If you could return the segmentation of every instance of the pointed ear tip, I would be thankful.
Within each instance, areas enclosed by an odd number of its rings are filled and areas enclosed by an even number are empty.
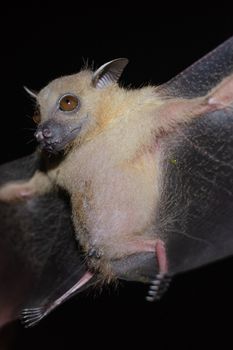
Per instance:
[[[32,97],[36,99],[37,97],[37,93],[33,91],[26,86],[23,86],[23,89]]]
[[[125,65],[129,63],[129,59],[125,57],[120,58],[116,59],[116,61],[122,61]]]
[[[110,61],[104,64],[100,67],[93,73],[92,82],[95,87],[100,88],[106,87],[108,85],[113,83],[117,83],[124,69],[128,63],[129,62],[128,58],[122,58],[117,58]]]

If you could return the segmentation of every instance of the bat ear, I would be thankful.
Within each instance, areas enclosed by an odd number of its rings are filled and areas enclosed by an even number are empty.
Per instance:
[[[99,68],[93,73],[92,82],[94,86],[95,87],[101,89],[106,87],[113,83],[116,83],[119,79],[126,65],[128,64],[129,60],[126,58],[119,58],[114,60],[113,60],[106,63]]]
[[[25,90],[32,98],[37,99],[37,97],[38,93],[35,91],[30,89],[25,86],[24,87]]]

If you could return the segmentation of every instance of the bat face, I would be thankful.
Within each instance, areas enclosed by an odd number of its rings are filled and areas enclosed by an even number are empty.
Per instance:
[[[124,59],[117,59],[106,64],[101,67],[94,73],[88,70],[82,71],[77,74],[60,78],[53,81],[40,91],[38,95],[33,94],[37,101],[38,109],[38,113],[33,119],[39,124],[35,136],[41,148],[51,152],[57,152],[63,150],[75,140],[77,144],[94,134],[98,133],[98,129],[103,129],[103,125],[107,125],[112,111],[108,108],[111,103],[108,96],[109,91],[106,92],[102,87],[108,88],[109,84],[112,89],[112,83],[117,81],[128,60]],[[101,80],[101,76],[105,71],[107,67],[110,74],[107,80]],[[119,88],[115,85],[113,93]],[[100,102],[107,100],[104,105]]]
[[[90,83],[90,74],[81,73],[74,76],[61,78],[52,82],[39,93],[37,97],[40,118],[35,136],[42,149],[54,153],[65,149],[67,145],[79,136],[85,134],[85,130],[87,131],[91,119],[89,111],[85,106],[85,95],[81,92],[87,90],[88,82]]]

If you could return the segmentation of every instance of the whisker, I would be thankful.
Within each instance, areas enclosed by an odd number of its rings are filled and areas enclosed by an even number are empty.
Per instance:
[[[34,128],[24,127],[26,128],[21,128],[21,130],[23,130],[26,131],[24,130],[29,131],[36,131],[36,127]]]
[[[31,142],[36,142],[34,138],[30,139],[30,140],[26,142],[26,145],[33,143]]]
[[[31,120],[32,122],[33,120],[31,115],[30,115],[25,115],[25,117]]]

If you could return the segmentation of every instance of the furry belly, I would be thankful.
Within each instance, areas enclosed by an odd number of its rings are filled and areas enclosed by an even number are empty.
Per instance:
[[[154,155],[148,153],[133,163],[128,164],[124,164],[117,168],[112,169],[105,173],[100,174],[100,176],[92,179],[89,191],[85,191],[85,195],[82,195],[79,207],[75,206],[80,215],[73,215],[79,218],[77,225],[82,225],[82,229],[75,232],[80,232],[79,237],[81,244],[86,252],[94,250],[99,251],[109,260],[121,257],[133,253],[133,246],[137,246],[139,241],[155,238],[156,234],[154,225],[156,209],[158,201],[158,175]]]
[[[85,260],[89,270],[93,272],[97,271],[101,273],[102,277],[108,281],[115,278],[112,268],[112,264],[114,261],[141,251],[155,251],[155,241],[157,237],[153,217],[150,213],[140,212],[133,204],[131,210],[126,211],[114,210],[109,210],[113,208],[107,208],[102,212],[95,213],[91,211],[88,213],[91,217],[88,221],[88,214],[85,222],[82,223],[78,222],[76,228],[77,238],[85,254]]]

